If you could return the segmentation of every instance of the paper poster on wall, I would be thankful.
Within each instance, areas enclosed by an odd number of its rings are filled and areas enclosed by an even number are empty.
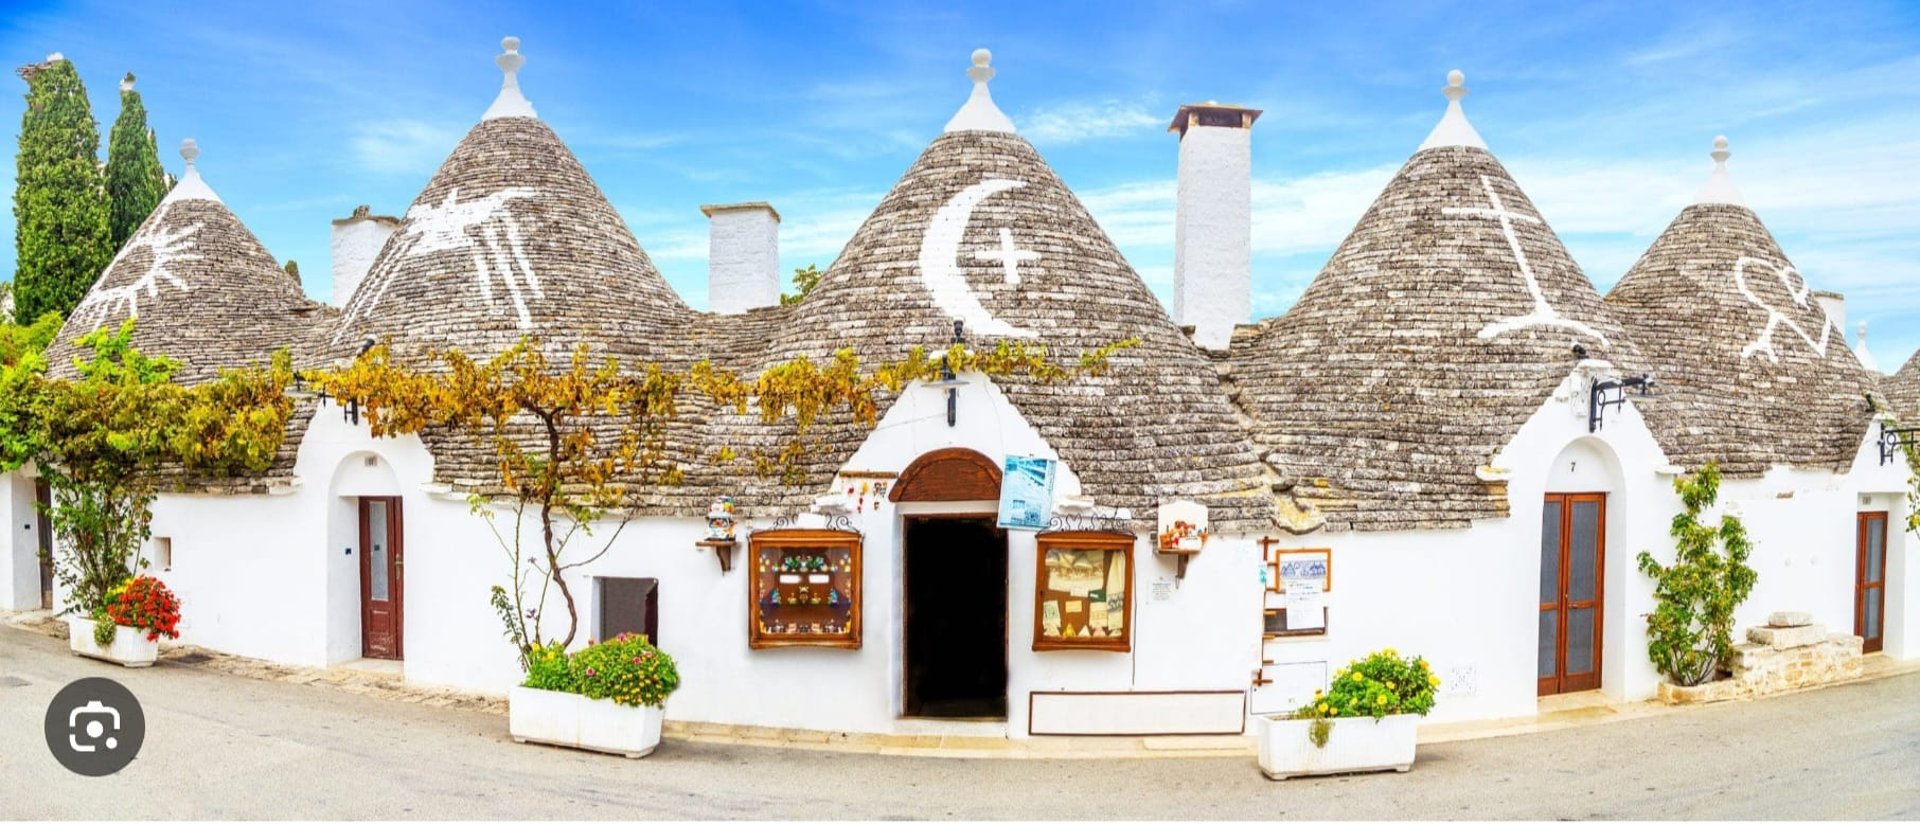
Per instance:
[[[1060,601],[1046,601],[1043,606],[1042,622],[1044,635],[1048,637],[1058,637],[1061,631],[1062,619]]]
[[[1288,631],[1324,629],[1324,616],[1325,596],[1317,580],[1303,579],[1291,582],[1283,598],[1286,611]]]
[[[1286,592],[1297,582],[1313,582],[1320,593],[1331,592],[1331,549],[1301,549],[1296,550],[1283,550],[1277,553],[1272,563],[1275,570],[1274,583],[1279,591]]]
[[[1008,455],[1004,462],[998,518],[998,525],[1003,528],[1040,530],[1047,526],[1051,512],[1056,465],[1053,460],[1039,457]]]

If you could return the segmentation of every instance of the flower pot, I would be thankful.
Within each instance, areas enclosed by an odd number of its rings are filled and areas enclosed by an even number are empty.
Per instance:
[[[1269,716],[1255,716],[1259,740],[1258,759],[1261,770],[1268,778],[1277,780],[1298,776],[1393,770],[1407,772],[1415,761],[1418,715],[1402,714],[1381,718],[1330,718],[1331,728],[1325,747],[1316,746],[1309,736],[1311,720],[1290,720]]]
[[[661,708],[623,706],[609,699],[592,699],[576,694],[536,689],[522,686],[513,688],[509,697],[510,733],[514,740],[575,748],[639,758],[650,754],[660,742],[664,714]]]
[[[148,640],[146,631],[128,627],[118,627],[111,645],[103,646],[96,643],[94,637],[95,622],[88,618],[71,616],[67,618],[70,648],[74,653],[84,656],[113,662],[128,667],[147,667],[152,665],[157,657],[159,644],[157,640]]]

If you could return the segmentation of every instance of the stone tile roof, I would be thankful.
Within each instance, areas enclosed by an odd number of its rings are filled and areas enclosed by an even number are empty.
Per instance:
[[[1867,400],[1875,377],[1862,367],[1802,276],[1789,261],[1755,213],[1743,205],[1720,203],[1694,203],[1683,210],[1608,295],[1607,303],[1649,355],[1658,386],[1653,397],[1634,399],[1671,462],[1691,470],[1715,460],[1729,477],[1756,477],[1775,465],[1843,471],[1850,467],[1873,417]]]
[[[71,378],[77,339],[99,327],[115,327],[136,316],[133,344],[147,354],[164,354],[182,361],[176,380],[191,384],[213,379],[221,369],[265,364],[276,349],[295,346],[333,311],[307,298],[291,275],[282,270],[257,239],[222,202],[210,197],[168,198],[145,220],[77,306],[47,354],[53,375]]]
[[[1499,161],[1483,147],[1440,145],[1420,150],[1403,166],[1288,313],[1237,332],[1230,354],[1231,375],[1257,445],[1297,500],[1319,507],[1330,530],[1401,530],[1466,526],[1475,520],[1507,516],[1506,488],[1477,477],[1576,366],[1575,344],[1627,371],[1638,371],[1641,356],[1561,243]]]
[[[462,139],[414,201],[332,329],[315,344],[322,358],[352,357],[367,339],[394,341],[397,357],[455,347],[477,358],[491,357],[529,334],[539,336],[550,357],[567,357],[578,343],[624,358],[663,359],[669,342],[691,325],[694,314],[668,285],[602,192],[552,129],[534,117],[510,116],[482,120]]]
[[[1920,350],[1916,352],[1893,376],[1882,379],[1880,386],[1896,417],[1913,425],[1920,425]]]
[[[220,370],[266,364],[278,348],[301,349],[305,340],[334,317],[335,311],[306,297],[296,280],[286,272],[190,166],[188,172],[129,240],[67,320],[48,355],[51,375],[74,378],[75,341],[96,328],[116,326],[137,316],[132,343],[145,353],[168,355],[182,362],[175,381],[190,385],[213,380]],[[297,399],[286,426],[284,441],[268,471],[243,477],[196,477],[174,467],[163,470],[164,489],[212,493],[263,492],[293,480],[293,464],[315,407],[311,399]]]
[[[1021,377],[996,381],[1009,399],[1073,469],[1098,505],[1130,508],[1137,520],[1148,521],[1161,501],[1184,496],[1208,503],[1216,530],[1269,530],[1274,520],[1269,483],[1206,357],[1169,320],[1164,309],[1083,206],[1026,140],[1014,134],[971,129],[945,133],[930,145],[861,226],[811,294],[795,307],[712,321],[734,339],[753,342],[751,356],[721,350],[749,372],[799,355],[820,359],[849,346],[868,364],[902,357],[914,344],[938,351],[951,342],[955,318],[965,319],[968,345],[985,348],[1005,339],[1043,345],[1055,359],[1071,362],[1085,351],[1136,336],[1142,344],[1113,357],[1110,375],[1048,386]],[[865,438],[865,432],[841,420],[820,424],[797,486],[749,483],[733,491],[750,505],[757,500],[788,508],[812,502]],[[770,449],[788,430],[724,413],[709,421],[707,444]]]

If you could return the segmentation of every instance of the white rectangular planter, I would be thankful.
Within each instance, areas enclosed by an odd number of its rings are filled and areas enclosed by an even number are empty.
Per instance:
[[[1260,768],[1267,777],[1277,780],[1295,776],[1395,770],[1406,773],[1415,761],[1418,715],[1402,714],[1388,716],[1377,721],[1371,718],[1348,718],[1330,719],[1332,725],[1325,747],[1317,747],[1309,737],[1311,720],[1287,720],[1270,716],[1255,716],[1259,739],[1258,757]]]
[[[661,708],[623,706],[609,699],[590,699],[579,695],[520,686],[512,688],[509,698],[510,734],[516,742],[531,742],[625,755],[631,759],[649,755],[660,742],[664,714]]]
[[[117,627],[112,644],[103,647],[94,641],[95,622],[88,618],[68,616],[70,649],[75,653],[84,656],[118,663],[127,667],[149,667],[157,660],[158,640],[147,640],[147,632],[129,627]]]

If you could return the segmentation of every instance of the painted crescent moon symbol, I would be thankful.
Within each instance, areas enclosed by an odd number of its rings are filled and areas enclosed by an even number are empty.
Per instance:
[[[1025,182],[1002,179],[989,179],[973,185],[956,195],[933,215],[924,234],[919,260],[922,281],[936,305],[954,319],[964,321],[969,330],[987,335],[1028,338],[1037,336],[1035,332],[1014,327],[996,318],[980,301],[968,284],[957,262],[959,244],[978,204],[993,194],[1026,186]]]

